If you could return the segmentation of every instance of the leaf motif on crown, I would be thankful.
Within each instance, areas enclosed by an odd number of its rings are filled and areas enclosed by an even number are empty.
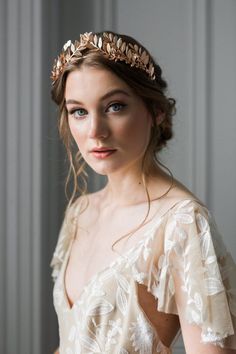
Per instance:
[[[54,84],[61,74],[68,63],[72,62],[74,57],[77,60],[83,57],[83,51],[87,49],[101,52],[107,59],[117,61],[123,61],[132,67],[138,68],[146,72],[149,76],[151,80],[155,80],[155,71],[153,63],[148,53],[136,44],[127,43],[113,34],[105,32],[100,36],[95,35],[91,32],[87,32],[80,35],[80,41],[76,40],[73,44],[71,39],[64,44],[62,53],[55,59],[51,76],[52,84]]]

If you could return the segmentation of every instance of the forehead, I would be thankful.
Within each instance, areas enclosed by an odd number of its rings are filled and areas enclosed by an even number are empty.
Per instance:
[[[79,69],[71,72],[70,72],[67,77],[65,89],[65,100],[72,99],[87,100],[93,98],[93,97],[98,99],[103,96],[110,91],[119,89],[125,92],[130,95],[134,95],[132,89],[121,79],[116,75],[110,71],[105,69],[84,66]]]

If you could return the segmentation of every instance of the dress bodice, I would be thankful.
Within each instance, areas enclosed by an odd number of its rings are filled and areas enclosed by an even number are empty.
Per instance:
[[[156,219],[138,242],[130,249],[116,258],[113,262],[89,279],[81,294],[80,298],[70,307],[65,288],[65,272],[71,250],[75,225],[72,216],[79,209],[73,208],[66,215],[51,264],[55,282],[53,295],[54,299],[54,304],[58,317],[60,340],[60,354],[84,353],[125,354],[131,353],[150,354],[156,353],[165,354],[171,354],[171,348],[167,348],[161,341],[156,330],[146,315],[139,303],[137,293],[137,285],[142,284],[146,286],[148,291],[157,299],[157,311],[179,315],[184,315],[189,324],[201,327],[201,338],[203,342],[218,345],[229,348],[236,348],[235,334],[236,298],[235,286],[236,278],[235,264],[223,244],[212,216],[206,207],[194,200],[181,200]],[[180,308],[176,302],[176,293],[184,305]],[[219,305],[222,309],[219,315]]]

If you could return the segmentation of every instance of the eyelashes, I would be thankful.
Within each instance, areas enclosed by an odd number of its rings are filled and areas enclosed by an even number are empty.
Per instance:
[[[113,103],[110,105],[109,105],[108,109],[109,111],[111,107],[112,108],[114,109],[110,111],[114,112],[118,112],[122,110],[126,105],[122,103],[116,102],[114,103]]]
[[[105,113],[118,113],[122,111],[122,110],[128,105],[120,102],[115,102],[110,104],[109,104],[107,108],[105,109]],[[68,111],[68,114],[72,116],[74,116],[74,118],[79,119],[77,118],[82,118],[88,114],[87,110],[86,110],[83,108],[77,107],[79,108],[74,108]]]
[[[77,109],[73,109],[69,111],[68,110],[69,115],[71,115],[75,117],[75,119],[77,114],[75,113],[78,113],[78,117],[82,117],[86,115],[87,111],[85,109],[81,108],[75,108]]]

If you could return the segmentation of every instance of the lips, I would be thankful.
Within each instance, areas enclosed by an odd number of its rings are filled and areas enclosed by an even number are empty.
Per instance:
[[[91,154],[92,153],[94,157],[99,158],[104,158],[108,157],[117,151],[115,150],[117,149],[115,149],[108,147],[102,147],[98,148],[95,148],[91,150]]]

